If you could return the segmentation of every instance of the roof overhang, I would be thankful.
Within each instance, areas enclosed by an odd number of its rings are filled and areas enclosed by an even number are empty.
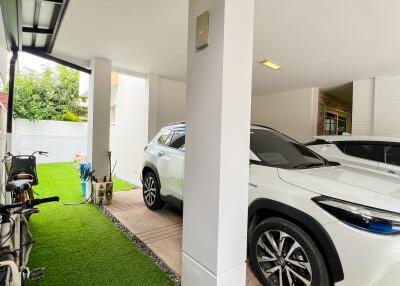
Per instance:
[[[0,0],[4,28],[7,47],[8,51],[24,51],[71,67],[90,74],[90,69],[74,64],[67,60],[52,56],[51,54],[65,13],[69,4],[69,0]]]
[[[0,0],[2,10],[4,27],[6,32],[7,47],[11,51],[19,50],[20,51],[26,49],[30,51],[41,52],[50,54],[53,48],[58,31],[69,2],[69,0]]]

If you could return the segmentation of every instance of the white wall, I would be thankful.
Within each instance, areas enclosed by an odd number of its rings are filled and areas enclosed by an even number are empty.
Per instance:
[[[7,50],[6,36],[5,33],[2,16],[3,14],[1,11],[1,6],[0,9],[0,87],[3,83],[5,86],[6,82],[7,74],[10,56],[10,54]]]
[[[147,115],[148,105],[147,80],[143,78],[119,74],[119,82],[117,87],[113,90],[115,98],[114,102],[115,106],[115,124],[111,127],[110,140],[110,145],[112,153],[113,162],[117,161],[115,176],[138,185],[140,185],[140,171],[142,166],[143,150],[147,143]]]
[[[179,121],[185,121],[186,105],[186,83],[170,80],[160,77],[159,82],[158,115],[158,127],[159,129],[168,124]]]
[[[185,120],[186,106],[186,83],[176,81],[167,79],[154,75],[150,75],[148,79],[149,109],[148,119],[149,125],[149,130],[148,137],[150,141],[162,127],[171,123]]]
[[[318,89],[314,88],[306,88],[284,92],[252,97],[252,123],[266,125],[288,135],[293,138],[301,142],[305,142],[310,141],[317,131],[318,101]]]
[[[79,122],[53,121],[39,120],[41,121],[31,121],[24,119],[16,119],[14,122],[13,132],[12,153],[29,154],[37,150],[45,151],[49,152],[48,157],[38,156],[37,159],[39,163],[58,162],[69,162],[73,161],[76,154],[85,153],[86,151],[86,142],[87,124]]]
[[[353,134],[358,135],[374,135],[381,136],[400,137],[400,76],[382,76],[369,79],[355,81],[353,84]]]

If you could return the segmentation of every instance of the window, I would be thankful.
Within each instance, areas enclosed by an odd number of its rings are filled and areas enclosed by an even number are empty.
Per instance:
[[[252,129],[251,132],[250,143],[251,149],[255,155],[259,158],[264,165],[273,167],[289,169],[298,168],[305,168],[313,166],[315,167],[325,165],[325,162],[317,155],[305,146],[282,134],[276,131],[261,129]]]
[[[344,153],[349,155],[352,156],[360,158],[365,159],[376,161],[378,161],[378,145],[369,144],[357,143],[348,143],[350,144],[345,144],[344,149]]]
[[[327,135],[341,135],[346,132],[349,132],[350,130],[351,121],[351,117],[348,113],[335,110],[335,109],[326,108],[325,112],[324,125],[324,134]]]
[[[384,149],[384,158],[386,163],[389,164],[396,165],[400,166],[400,146],[385,146]]]
[[[174,133],[171,140],[170,146],[171,148],[180,149],[185,143],[185,130],[183,129],[176,129]]]
[[[171,130],[167,130],[165,131],[164,131],[160,137],[159,136],[158,143],[161,145],[168,146],[169,144],[169,140],[171,136]]]
[[[327,112],[325,115],[325,135],[331,135],[336,134],[336,123],[337,119],[335,114]]]

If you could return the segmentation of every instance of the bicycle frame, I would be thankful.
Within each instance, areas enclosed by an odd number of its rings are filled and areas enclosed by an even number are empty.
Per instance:
[[[30,231],[28,222],[24,214],[14,214],[9,217],[11,217],[10,221],[1,225],[1,236],[2,234],[1,242],[2,248],[7,249],[10,253],[9,260],[0,261],[0,266],[4,266],[8,267],[9,274],[9,278],[6,282],[6,286],[20,286],[23,279],[29,278],[30,271],[27,266],[32,246],[32,235]],[[24,231],[21,232],[21,226],[24,226]],[[7,237],[10,232],[11,238]],[[12,255],[13,253],[17,255]]]

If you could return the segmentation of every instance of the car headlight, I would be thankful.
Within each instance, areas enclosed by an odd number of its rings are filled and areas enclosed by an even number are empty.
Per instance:
[[[373,208],[335,199],[322,196],[312,199],[322,208],[343,222],[351,226],[367,231],[384,235],[400,235],[400,214],[388,211]]]

